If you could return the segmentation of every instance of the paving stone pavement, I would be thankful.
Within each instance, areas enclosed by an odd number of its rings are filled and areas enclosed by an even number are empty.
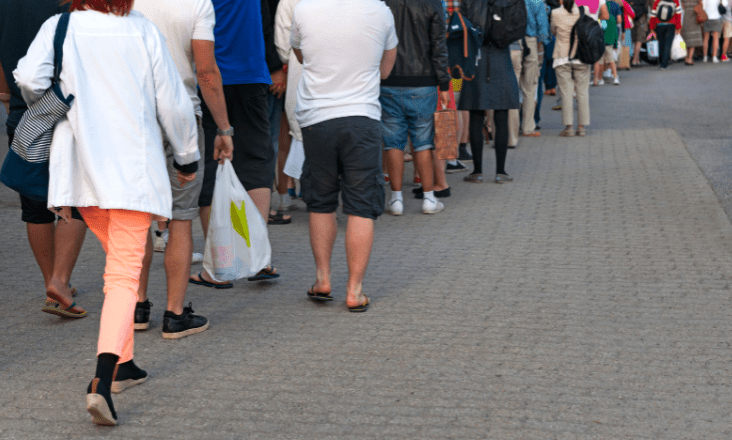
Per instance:
[[[15,206],[0,206],[4,315],[0,351],[0,439],[134,438],[231,439],[729,439],[732,431],[729,283],[732,227],[715,194],[675,131],[666,129],[593,130],[587,138],[564,139],[549,131],[509,152],[508,170],[517,180],[505,185],[464,183],[460,174],[449,176],[454,196],[444,200],[447,211],[433,216],[421,215],[420,202],[407,198],[404,217],[383,216],[376,224],[376,240],[365,286],[373,307],[363,315],[348,314],[345,307],[344,217],[339,215],[339,234],[334,257],[334,302],[323,306],[310,303],[304,294],[313,281],[313,266],[304,211],[295,211],[293,225],[270,227],[274,258],[283,276],[275,282],[237,282],[234,289],[218,291],[192,286],[187,294],[196,311],[211,319],[209,331],[176,341],[162,340],[160,330],[165,303],[162,255],[156,253],[151,280],[152,329],[136,334],[136,362],[150,373],[151,380],[114,397],[121,424],[113,429],[93,425],[84,409],[84,391],[94,372],[104,259],[99,243],[89,234],[71,281],[81,290],[76,300],[90,311],[89,318],[71,322],[41,313],[43,286]],[[493,169],[492,150],[486,148],[486,170]]]

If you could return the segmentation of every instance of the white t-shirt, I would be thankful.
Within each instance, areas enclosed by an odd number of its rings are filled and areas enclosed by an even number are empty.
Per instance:
[[[576,4],[581,5],[586,5],[589,9],[589,13],[586,14],[591,17],[595,20],[599,19],[600,8],[604,5],[606,4],[606,0],[599,0],[599,2],[596,8],[595,8],[593,3],[591,6],[592,1],[579,2]]]
[[[353,116],[363,116],[377,120],[381,120],[380,91],[380,66],[384,51],[395,48],[398,44],[393,15],[388,7],[381,0],[303,0],[295,6],[292,24],[291,46],[302,51],[304,60],[302,76],[298,88],[296,116],[302,128],[331,119]]]
[[[193,103],[195,111],[198,116],[202,115],[200,103],[197,93],[197,84],[195,68],[191,44],[191,40],[201,40],[214,41],[215,12],[211,0],[145,0],[134,2],[134,9],[140,12],[157,26],[166,39],[166,45],[182,78]]]

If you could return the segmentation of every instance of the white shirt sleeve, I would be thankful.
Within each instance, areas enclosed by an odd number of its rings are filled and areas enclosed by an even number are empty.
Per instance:
[[[299,27],[297,21],[297,15],[294,9],[292,17],[291,27],[290,46],[295,49],[301,49],[301,37]]]
[[[292,26],[293,6],[293,0],[282,0],[278,5],[275,17],[275,43],[280,59],[283,63],[288,63],[291,49],[290,42],[290,38]]]
[[[387,25],[388,27],[385,44],[385,50],[390,50],[395,48],[398,44],[399,40],[396,34],[395,25],[393,14],[389,8],[383,5],[387,12]]]
[[[184,165],[200,160],[197,138],[197,124],[191,99],[165,43],[164,37],[152,23],[149,28],[149,32],[145,35],[151,60],[155,88],[157,119],[173,149],[176,162],[180,165]]]
[[[50,86],[54,73],[54,52],[53,42],[60,15],[56,15],[47,20],[42,26],[29,48],[27,54],[19,61],[16,69],[13,73],[16,82],[27,105],[31,105],[40,99]]]
[[[196,18],[193,31],[191,38],[193,40],[200,40],[215,41],[214,33],[215,21],[215,11],[211,0],[198,0],[196,7]]]

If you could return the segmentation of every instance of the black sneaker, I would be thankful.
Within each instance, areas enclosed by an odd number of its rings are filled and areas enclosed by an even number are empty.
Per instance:
[[[136,303],[134,319],[134,330],[145,330],[149,328],[150,314],[150,309],[153,304],[148,300]]]
[[[141,369],[134,364],[133,360],[118,365],[115,376],[112,383],[111,388],[111,393],[120,393],[125,389],[135,385],[141,384],[147,380],[148,376],[147,372]]]
[[[185,307],[181,315],[177,315],[169,311],[164,312],[162,336],[167,339],[177,339],[198,333],[207,329],[209,325],[207,318],[193,314],[192,303],[189,302],[189,306]]]
[[[468,146],[462,145],[459,148],[458,162],[459,161],[472,161],[473,159],[472,155],[468,152],[467,147]]]
[[[467,171],[467,167],[457,160],[454,165],[449,163],[447,163],[446,169],[445,173],[455,173],[460,172]]]
[[[435,197],[440,198],[445,198],[450,197],[451,194],[449,186],[448,188],[438,191],[434,191],[434,193]],[[413,191],[414,193],[414,197],[417,199],[423,199],[424,197],[424,193],[420,187],[420,191]]]

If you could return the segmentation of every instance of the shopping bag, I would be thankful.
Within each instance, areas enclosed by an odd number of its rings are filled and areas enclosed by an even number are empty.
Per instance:
[[[659,45],[657,40],[652,40],[647,42],[646,47],[647,53],[649,58],[654,59],[659,57]]]
[[[445,109],[447,110],[440,110],[434,113],[435,131],[434,142],[435,148],[435,152],[437,159],[446,160],[450,160],[457,159],[458,155],[457,122],[457,110]]]
[[[631,65],[630,64],[630,48],[627,46],[622,46],[621,48],[620,55],[617,68],[620,69],[630,69]]]
[[[671,50],[671,58],[675,60],[679,60],[685,58],[687,54],[686,45],[681,35],[680,34],[676,34],[673,40]]]
[[[207,237],[205,246],[203,266],[214,281],[225,282],[252,276],[269,265],[271,260],[271,250],[266,224],[254,203],[239,180],[228,158],[223,164],[218,166],[211,208]]]

